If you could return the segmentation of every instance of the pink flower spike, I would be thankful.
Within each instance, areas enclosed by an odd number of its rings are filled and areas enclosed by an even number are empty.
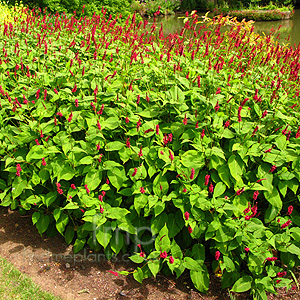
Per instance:
[[[207,186],[209,182],[210,176],[209,174],[205,176],[205,186]]]
[[[161,258],[166,259],[168,256],[166,251],[162,252],[161,251],[160,256]]]
[[[293,211],[293,206],[292,205],[288,207],[288,210],[287,215],[291,215],[291,214]]]
[[[108,270],[108,272],[116,276],[120,275],[117,273],[118,272]]]
[[[75,184],[71,184],[71,186],[70,187],[75,190],[76,188]]]
[[[140,191],[143,195],[145,192],[145,191],[144,187],[142,187],[141,186]]]
[[[42,158],[42,165],[45,166],[46,166],[46,163],[45,158]]]
[[[134,177],[137,173],[137,168],[134,168],[134,172],[132,173],[132,177]]]
[[[269,171],[271,173],[275,171],[277,167],[274,165],[273,165]]]
[[[244,252],[249,252],[250,249],[247,247],[246,246],[244,250],[246,251]]]
[[[187,125],[187,118],[185,113],[185,116],[183,120],[183,124],[186,125]]]
[[[174,263],[174,259],[171,255],[169,258],[169,263],[172,264]]]
[[[215,254],[215,259],[218,261],[220,257],[220,253],[221,255],[220,251],[216,251]]]
[[[190,227],[192,226],[188,226],[188,232],[191,234],[193,231],[194,230]]]
[[[205,129],[203,129],[201,135],[201,139],[203,139],[205,135]]]
[[[191,172],[190,179],[193,180],[195,173],[195,169],[193,168],[192,167]]]
[[[188,221],[190,215],[189,212],[186,211],[184,214],[185,220]]]

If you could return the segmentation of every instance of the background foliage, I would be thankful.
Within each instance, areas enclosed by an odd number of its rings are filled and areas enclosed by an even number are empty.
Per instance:
[[[221,276],[222,288],[230,288],[234,292],[250,291],[257,299],[267,299],[266,292],[276,293],[276,287],[292,287],[294,271],[300,264],[300,227],[299,204],[300,156],[299,91],[300,49],[280,46],[276,41],[277,33],[264,37],[254,34],[251,22],[238,22],[229,18],[218,17],[200,24],[196,15],[188,16],[181,32],[164,36],[163,29],[154,23],[147,26],[147,21],[136,22],[135,15],[122,21],[103,14],[91,18],[65,14],[49,15],[23,8],[13,20],[5,20],[0,29],[0,48],[3,54],[0,61],[0,204],[32,215],[32,220],[40,234],[62,234],[68,244],[73,243],[75,253],[87,246],[105,253],[108,259],[121,252],[132,252],[131,260],[138,264],[133,276],[138,282],[161,271],[179,276],[187,269],[196,288],[204,293],[208,290],[210,273]],[[229,26],[230,30],[221,30],[223,26]]]

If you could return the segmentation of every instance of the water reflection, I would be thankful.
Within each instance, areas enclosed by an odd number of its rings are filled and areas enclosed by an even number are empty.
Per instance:
[[[280,34],[278,41],[282,44],[288,44],[294,46],[299,44],[300,40],[300,9],[296,9],[293,18],[288,20],[274,21],[265,21],[255,22],[254,26],[255,28],[255,32],[261,35],[265,34],[266,35],[270,34],[273,29],[277,30],[281,24],[280,32],[279,30]],[[165,34],[180,32],[184,24],[183,22],[183,18],[177,18],[181,15],[173,15],[169,16],[163,16],[158,19],[158,24],[162,23]],[[200,16],[205,14],[198,13],[199,17]]]

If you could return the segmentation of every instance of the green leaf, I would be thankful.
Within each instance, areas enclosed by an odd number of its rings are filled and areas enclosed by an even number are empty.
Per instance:
[[[155,194],[159,196],[164,195],[168,192],[169,186],[167,179],[165,176],[162,176],[162,172],[155,177],[155,178],[153,182],[153,190]]]
[[[112,207],[107,209],[108,216],[107,217],[111,219],[123,220],[126,215],[130,213],[130,211],[124,208],[116,207]]]
[[[280,195],[278,191],[274,186],[273,189],[271,192],[265,191],[264,194],[265,197],[270,204],[275,207],[281,210],[282,206],[282,201]]]
[[[109,170],[107,171],[107,175],[111,184],[118,190],[122,187],[123,183],[127,179],[124,168],[120,169],[119,168],[115,168],[111,170]]]
[[[148,201],[148,199],[147,195],[143,194],[137,194],[139,195],[135,195],[134,200],[134,207],[138,214],[139,216],[140,214],[141,209],[145,207]]]
[[[117,151],[121,149],[125,146],[125,144],[119,141],[113,141],[115,142],[110,142],[106,144],[105,149],[107,151]]]
[[[20,177],[16,176],[12,184],[12,195],[13,199],[17,198],[23,191],[25,188],[26,190],[27,182],[26,177],[22,175]]]
[[[160,267],[161,263],[160,260],[156,259],[158,260],[153,260],[148,262],[148,266],[150,270],[154,277],[156,277],[157,273],[160,271]]]
[[[124,244],[124,238],[123,234],[118,231],[116,232],[115,232],[110,242],[111,249],[117,254],[119,253],[122,248]]]
[[[214,190],[213,196],[216,198],[222,195],[226,190],[226,185],[224,183],[220,182],[218,182],[215,187]]]
[[[168,234],[168,229],[166,223],[163,228],[160,231],[158,235],[155,240],[155,249],[158,251],[167,251],[167,253],[170,249],[170,240]]]
[[[245,292],[251,289],[252,283],[252,277],[248,275],[244,275],[236,281],[231,290],[231,291],[239,293],[244,292]]]
[[[142,283],[143,279],[144,279],[144,275],[142,269],[138,267],[134,273],[133,274],[134,279],[140,283]]]
[[[69,218],[67,214],[63,213],[62,213],[57,221],[56,226],[57,230],[63,235],[63,233],[67,224],[68,224],[69,220]]]
[[[40,212],[34,212],[32,216],[32,221],[34,226],[38,221],[41,215]]]
[[[86,243],[86,239],[79,239],[77,238],[74,244],[73,249],[74,253],[76,253],[83,249],[83,247],[84,247]]]
[[[85,178],[85,184],[87,184],[88,188],[92,191],[96,189],[99,185],[101,183],[102,177],[102,172],[98,169],[90,169]]]
[[[47,229],[50,223],[50,219],[48,215],[41,215],[39,219],[36,224],[37,229],[40,234],[44,233]]]
[[[45,148],[41,145],[33,145],[30,150],[26,156],[26,161],[29,162],[34,159],[40,160],[41,159],[47,157],[47,153]]]
[[[132,261],[136,263],[140,263],[144,262],[144,258],[142,257],[138,254],[135,254],[131,256],[128,258]]]
[[[79,159],[78,165],[91,165],[93,162],[93,158],[90,156],[87,156],[83,157],[80,161]]]
[[[193,283],[196,289],[197,288],[200,292],[204,293],[207,293],[209,286],[209,274],[206,266],[204,264],[203,266],[203,270],[201,271],[190,270],[190,276]]]
[[[47,196],[43,197],[42,198],[43,202],[48,208],[57,198],[57,193],[55,192],[51,192],[45,195]]]
[[[233,178],[235,178],[237,182],[241,181],[241,178],[243,174],[244,168],[244,164],[242,160],[239,155],[231,155],[229,159],[228,160],[228,166],[231,174]]]
[[[106,223],[101,225],[101,226],[96,227],[95,232],[96,230],[96,238],[100,245],[102,245],[104,249],[106,248],[110,241],[112,237],[112,233],[111,224],[110,222],[106,222]]]
[[[203,167],[205,164],[205,159],[203,155],[203,154],[198,151],[194,150],[189,150],[185,152],[184,153],[181,157],[182,164],[186,167],[189,168],[195,168],[199,169]]]
[[[222,181],[226,184],[229,189],[231,185],[230,177],[230,173],[229,169],[227,165],[223,165],[221,166],[217,169],[219,177],[220,177]]]
[[[65,240],[68,245],[72,242],[75,235],[75,232],[73,227],[69,226],[68,226],[65,233]]]
[[[226,269],[227,272],[231,272],[235,271],[235,265],[233,261],[228,257],[227,256],[223,256],[223,264],[222,264]]]
[[[58,175],[57,181],[59,182],[61,180],[67,180],[67,181],[72,179],[75,175],[76,173],[74,169],[68,164],[64,165],[62,169]]]
[[[299,258],[300,256],[300,248],[293,244],[290,245],[285,249],[290,253],[298,255]]]
[[[197,271],[202,271],[204,270],[204,266],[205,266],[203,262],[201,261],[195,260],[190,257],[185,257],[184,260],[183,265],[184,263],[184,267],[190,270]]]

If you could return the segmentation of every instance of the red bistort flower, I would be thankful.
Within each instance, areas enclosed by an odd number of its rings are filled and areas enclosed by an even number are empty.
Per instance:
[[[218,261],[220,257],[220,253],[221,255],[220,251],[216,251],[215,254],[215,259]]]
[[[291,215],[291,214],[293,210],[293,206],[292,205],[288,207],[288,210],[287,215]]]
[[[189,212],[186,211],[184,214],[185,220],[188,220],[190,215]]]
[[[205,178],[205,185],[206,187],[209,183],[210,175],[206,175]]]

